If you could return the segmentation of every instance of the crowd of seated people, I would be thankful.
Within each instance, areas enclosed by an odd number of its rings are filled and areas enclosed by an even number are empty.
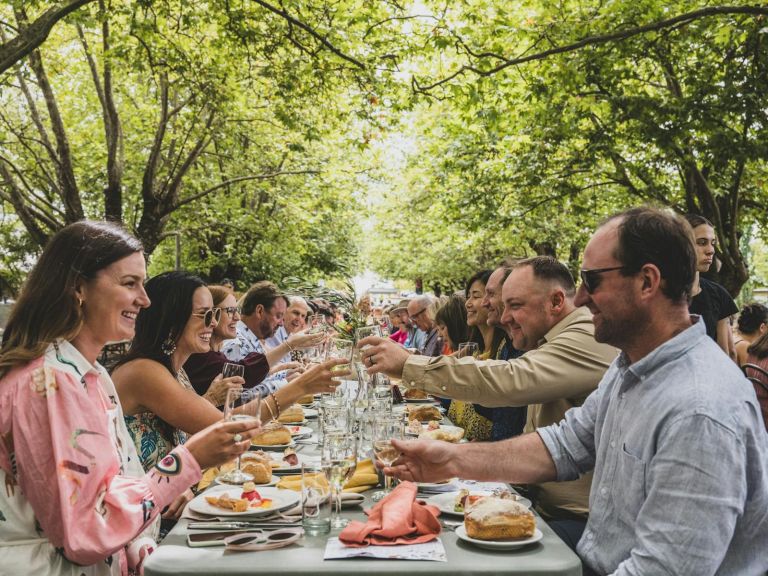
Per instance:
[[[539,514],[583,558],[585,574],[677,573],[758,574],[768,570],[768,562],[755,544],[768,526],[768,427],[768,308],[758,304],[745,305],[738,317],[735,343],[729,324],[737,309],[725,289],[701,276],[712,266],[716,242],[713,225],[699,217],[679,218],[645,207],[617,215],[601,225],[586,249],[578,288],[568,267],[546,255],[504,263],[470,277],[463,292],[437,299],[424,293],[388,306],[370,306],[371,317],[388,315],[389,337],[364,339],[363,361],[370,372],[381,372],[441,399],[452,422],[465,429],[468,445],[420,441],[399,444],[402,455],[386,472],[407,479],[428,481],[450,476],[511,482],[526,490]],[[146,280],[141,243],[114,224],[82,221],[56,234],[33,270],[5,331],[0,359],[0,472],[11,489],[0,495],[0,509],[14,510],[12,525],[0,522],[0,540],[19,540],[19,546],[0,547],[0,564],[24,573],[53,561],[53,573],[70,573],[75,565],[90,566],[96,574],[120,573],[120,564],[138,568],[157,539],[160,517],[171,523],[180,515],[203,468],[219,465],[245,451],[257,426],[223,421],[222,404],[230,388],[251,387],[260,393],[262,421],[273,419],[302,396],[336,389],[340,359],[308,364],[303,351],[318,346],[326,335],[309,329],[310,314],[320,314],[332,327],[341,312],[326,300],[284,293],[271,281],[256,282],[240,296],[231,285],[209,285],[191,272],[165,272]],[[131,345],[110,374],[96,362],[105,343],[128,339]],[[57,481],[43,489],[28,470],[40,470]],[[244,377],[223,377],[226,363],[242,364]],[[477,345],[475,357],[458,353],[464,342]],[[46,427],[43,434],[29,427],[28,413]],[[96,500],[107,502],[105,518],[94,512]],[[85,465],[77,452],[98,455]],[[68,438],[81,431],[73,447]]]

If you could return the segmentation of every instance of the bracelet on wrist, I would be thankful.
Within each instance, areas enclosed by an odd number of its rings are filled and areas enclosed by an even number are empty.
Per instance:
[[[274,393],[270,393],[270,397],[273,399],[277,413],[277,417],[279,417],[282,411],[279,402],[276,397]]]

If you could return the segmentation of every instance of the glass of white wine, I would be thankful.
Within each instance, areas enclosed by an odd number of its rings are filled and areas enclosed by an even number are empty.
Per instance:
[[[331,519],[331,527],[335,529],[344,528],[350,521],[340,516],[341,504],[341,496],[344,483],[353,476],[357,463],[357,435],[339,431],[325,433],[323,440],[323,444],[321,448],[321,464],[330,485],[333,499],[335,504]]]
[[[388,467],[396,460],[399,455],[399,451],[392,445],[392,439],[403,439],[404,435],[404,426],[402,420],[395,417],[383,415],[375,420],[373,424],[373,451],[375,456],[383,465]],[[372,496],[372,501],[378,501],[385,497],[391,490],[392,477],[384,476],[384,490],[375,492]]]
[[[479,348],[477,343],[473,342],[464,342],[459,344],[457,353],[457,357],[461,358],[466,357],[477,357],[479,353]]]
[[[260,423],[261,419],[260,408],[261,396],[256,392],[250,389],[234,388],[230,388],[227,393],[224,408],[224,419],[230,421],[253,421]],[[252,476],[242,471],[240,465],[240,458],[238,455],[236,468],[224,474],[217,477],[218,481],[231,484],[241,484],[253,480]]]

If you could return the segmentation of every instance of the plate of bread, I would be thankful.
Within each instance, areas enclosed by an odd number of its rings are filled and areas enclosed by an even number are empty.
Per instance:
[[[305,426],[295,425],[289,426],[289,428],[292,438],[296,439],[303,438],[311,436],[313,432],[312,428]]]
[[[406,434],[413,436],[417,436],[420,438],[428,438],[446,441],[453,443],[457,443],[462,440],[465,432],[464,428],[450,425],[443,425],[439,422],[435,420],[431,421],[427,424],[423,424],[417,420],[411,420],[406,430]]]
[[[190,510],[202,514],[217,516],[262,516],[293,507],[300,502],[300,494],[290,490],[281,490],[269,487],[257,489],[254,483],[245,483],[242,487],[224,486],[215,486],[210,488],[190,501],[189,506]]]
[[[408,405],[406,409],[408,420],[417,420],[420,422],[441,421],[443,417],[441,412],[436,405],[428,404],[418,404],[416,405]]]
[[[490,495],[468,496],[464,501],[464,524],[456,528],[456,533],[459,538],[480,547],[495,550],[510,549],[535,543],[542,539],[543,534],[536,526],[534,515],[527,507],[513,498],[514,494],[507,492],[499,495]]]
[[[475,490],[471,491],[462,488],[462,490],[443,493],[432,496],[428,499],[428,503],[435,506],[442,512],[446,514],[462,516],[465,514],[465,507],[468,502],[472,503],[484,497],[495,497],[517,502],[527,509],[531,507],[532,504],[530,500],[510,491],[505,491],[497,493],[486,491]]]
[[[402,394],[403,400],[407,403],[430,403],[435,400],[425,392],[421,390],[414,388],[409,388]]]
[[[305,415],[303,407],[298,404],[294,404],[285,410],[278,416],[277,421],[282,424],[289,424],[300,425],[305,423]]]
[[[254,476],[254,481],[257,483],[265,478],[267,471],[259,472],[257,477],[255,464],[257,463],[269,469],[269,475],[276,474],[294,473],[301,470],[301,459],[293,448],[287,447],[281,457],[277,452],[265,452],[262,450],[254,450],[244,453],[241,457],[241,468],[247,472]],[[246,471],[246,466],[251,467]]]
[[[253,447],[267,449],[283,449],[294,446],[290,429],[286,426],[276,421],[271,421],[263,426],[261,431],[250,440]]]

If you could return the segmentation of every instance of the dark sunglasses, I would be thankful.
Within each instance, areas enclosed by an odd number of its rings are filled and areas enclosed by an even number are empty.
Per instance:
[[[228,307],[224,307],[223,309],[230,317],[234,317],[235,313],[240,314],[242,313],[242,308],[239,306],[232,306]]]
[[[580,270],[580,277],[583,285],[588,293],[591,294],[599,287],[602,279],[602,274],[612,271],[619,270],[624,270],[628,268],[625,266],[619,266],[615,267],[587,270]]]
[[[203,313],[192,313],[192,316],[199,317],[203,318],[204,322],[204,326],[207,328],[211,326],[214,319],[218,325],[220,320],[222,311],[221,308],[213,308],[207,310]]]

